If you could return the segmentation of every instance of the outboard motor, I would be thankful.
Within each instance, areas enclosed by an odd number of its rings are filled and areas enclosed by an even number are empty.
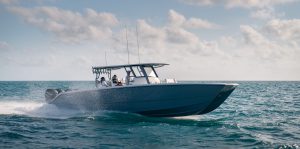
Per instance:
[[[47,89],[45,93],[46,102],[49,103],[51,103],[56,96],[62,92],[65,92],[61,89]]]

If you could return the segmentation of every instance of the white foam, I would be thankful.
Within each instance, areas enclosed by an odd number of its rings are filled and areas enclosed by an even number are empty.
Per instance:
[[[28,111],[31,111],[40,107],[44,105],[45,104],[40,102],[26,101],[1,101],[0,104],[0,114],[24,114]]]
[[[176,119],[191,120],[195,120],[196,121],[200,120],[200,116],[198,115],[192,115],[190,116],[186,116],[178,117],[173,117]]]
[[[10,114],[21,115],[26,115],[34,117],[56,118],[68,118],[83,115],[86,113],[84,111],[63,109],[58,108],[54,105],[39,101],[28,101],[24,100],[22,101],[0,101],[0,114],[6,115]]]

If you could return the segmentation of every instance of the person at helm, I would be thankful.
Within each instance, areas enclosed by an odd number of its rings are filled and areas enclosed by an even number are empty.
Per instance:
[[[108,85],[104,77],[101,77],[101,78],[100,82],[102,86],[108,87]]]
[[[112,79],[112,83],[117,84],[118,82],[118,80],[117,75],[113,75]]]

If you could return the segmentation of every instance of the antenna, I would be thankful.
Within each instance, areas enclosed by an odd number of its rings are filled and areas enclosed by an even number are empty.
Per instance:
[[[137,43],[138,55],[138,59],[140,65],[140,58],[139,45],[139,40],[138,31],[138,27],[136,23],[136,29]]]
[[[128,43],[127,30],[127,24],[126,27],[126,36],[127,46],[128,58],[128,64],[130,64],[129,59],[129,54]]]
[[[105,50],[105,57],[106,67],[107,65],[107,52]]]

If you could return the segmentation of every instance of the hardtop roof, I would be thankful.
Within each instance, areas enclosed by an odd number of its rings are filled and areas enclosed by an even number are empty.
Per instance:
[[[109,69],[113,70],[120,69],[127,67],[139,66],[146,67],[152,67],[156,68],[161,67],[166,65],[170,65],[169,64],[163,63],[141,63],[139,64],[131,64],[119,65],[103,66],[91,67],[94,69]]]

